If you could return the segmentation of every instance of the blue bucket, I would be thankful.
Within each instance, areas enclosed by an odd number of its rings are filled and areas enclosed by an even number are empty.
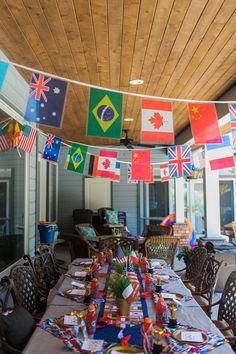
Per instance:
[[[58,231],[58,228],[56,224],[40,224],[39,223],[38,228],[40,235],[40,243],[45,244],[50,244],[54,242],[54,240],[55,232]]]

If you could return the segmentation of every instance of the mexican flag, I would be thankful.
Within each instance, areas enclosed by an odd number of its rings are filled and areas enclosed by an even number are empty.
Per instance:
[[[66,168],[69,170],[79,173],[83,173],[84,169],[88,146],[77,144],[73,144],[70,148],[68,152],[67,160],[65,168]]]

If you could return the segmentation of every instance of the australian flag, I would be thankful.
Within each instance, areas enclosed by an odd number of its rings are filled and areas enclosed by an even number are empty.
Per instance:
[[[64,81],[56,79],[40,74],[33,73],[31,79],[29,95],[25,115],[26,120],[45,125],[59,128],[61,127],[65,101],[67,90],[68,84]]]
[[[169,176],[173,178],[175,177],[186,176],[191,176],[192,174],[192,169],[191,164],[192,166],[191,151],[191,147],[187,145],[178,145],[180,146],[176,146],[170,147],[168,148],[169,168]]]
[[[57,162],[59,154],[61,144],[62,140],[61,138],[54,136],[50,134],[47,138],[46,144],[44,148],[43,156],[42,157],[47,160],[53,162]]]

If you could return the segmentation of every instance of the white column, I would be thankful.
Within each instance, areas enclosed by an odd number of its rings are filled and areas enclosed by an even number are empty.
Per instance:
[[[205,208],[205,233],[206,237],[219,237],[221,233],[220,226],[220,208],[219,185],[219,171],[211,171],[207,157],[207,151],[205,151],[205,161],[204,184],[204,192],[205,200],[204,198]]]
[[[184,216],[185,218],[184,211],[184,178],[182,177],[175,179],[175,185],[176,203],[176,223],[184,223]]]

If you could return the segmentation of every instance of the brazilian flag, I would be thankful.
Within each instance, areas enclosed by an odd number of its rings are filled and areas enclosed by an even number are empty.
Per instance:
[[[90,97],[88,117],[87,130],[87,136],[97,136],[107,138],[120,139],[121,135],[122,115],[122,94],[98,89],[90,88]]]
[[[65,167],[69,170],[80,173],[83,173],[84,169],[85,162],[88,148],[88,146],[77,144],[73,144],[70,148],[68,152],[67,160],[66,165]]]

